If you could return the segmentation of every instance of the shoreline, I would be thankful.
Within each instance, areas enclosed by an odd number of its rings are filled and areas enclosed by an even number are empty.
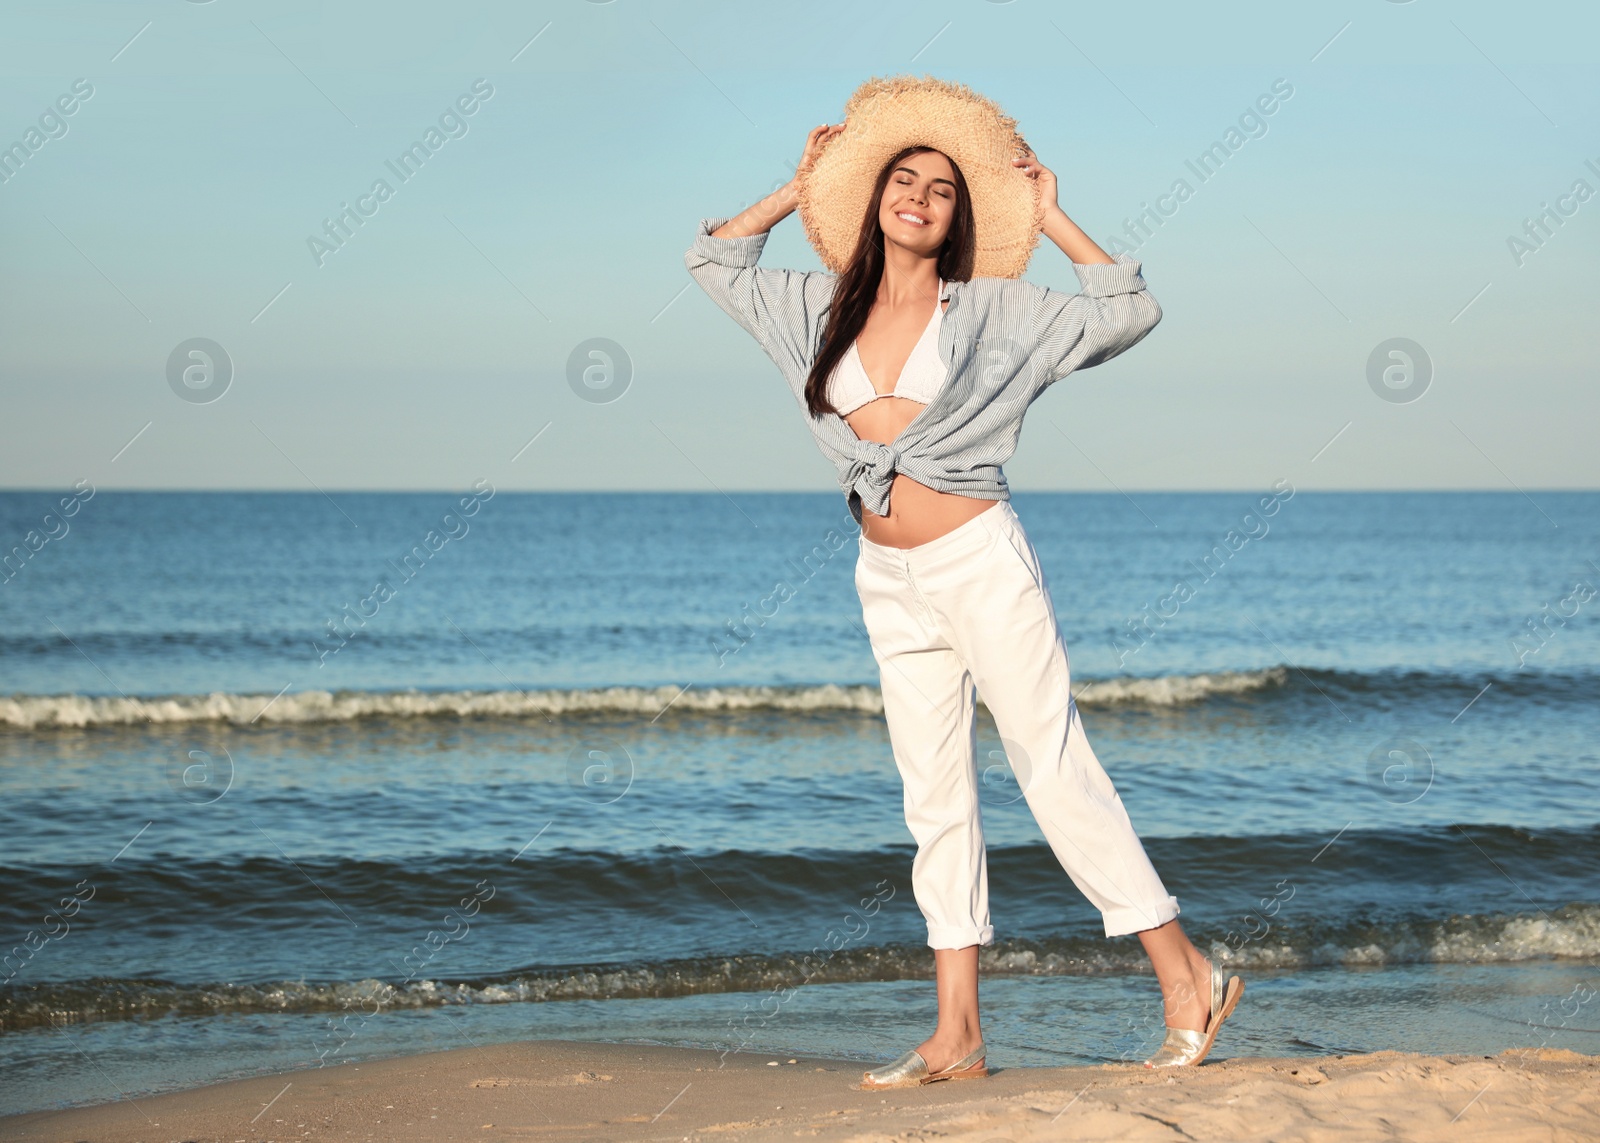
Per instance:
[[[989,1078],[875,1092],[857,1090],[863,1063],[806,1056],[728,1055],[714,1050],[607,1042],[539,1040],[465,1048],[233,1080],[176,1092],[0,1118],[0,1139],[142,1143],[165,1140],[361,1140],[426,1141],[540,1139],[917,1139],[936,1134],[943,1139],[1014,1143],[1023,1139],[1160,1140],[1195,1138],[1333,1140],[1372,1139],[1537,1140],[1600,1138],[1600,1058],[1560,1049],[1509,1050],[1494,1056],[1431,1056],[1385,1051],[1368,1055],[1228,1059],[1191,1069],[1149,1070],[1137,1065],[996,1069]]]

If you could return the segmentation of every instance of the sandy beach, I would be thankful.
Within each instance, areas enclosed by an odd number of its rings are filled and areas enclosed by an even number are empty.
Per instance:
[[[178,1141],[392,1140],[396,1141],[784,1139],[871,1140],[950,1139],[1002,1143],[1032,1139],[1119,1140],[1583,1140],[1600,1138],[1600,1058],[1552,1049],[1505,1052],[1494,1057],[1432,1056],[1385,1052],[1372,1055],[1230,1060],[1158,1074],[1133,1065],[997,1070],[990,1078],[885,1092],[856,1091],[861,1064],[816,1058],[734,1055],[721,1060],[715,1051],[639,1045],[536,1041],[457,1050],[255,1078],[87,1108],[32,1113],[0,1119],[0,1139],[107,1143]]]

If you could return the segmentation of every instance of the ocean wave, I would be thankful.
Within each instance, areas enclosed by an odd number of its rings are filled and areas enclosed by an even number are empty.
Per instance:
[[[1314,967],[1376,967],[1401,964],[1490,964],[1552,959],[1591,959],[1600,955],[1600,905],[1572,905],[1535,914],[1490,916],[1478,915],[1454,916],[1444,920],[1404,920],[1385,923],[1283,928],[1276,936],[1269,930],[1260,940],[1225,943],[1217,951],[1219,962],[1232,968],[1287,969]]]
[[[1289,668],[1279,666],[1259,670],[1142,677],[1117,677],[1086,681],[1074,696],[1080,704],[1094,706],[1133,704],[1156,706],[1182,705],[1283,687],[1289,680]]]
[[[1386,914],[1433,916],[1436,899],[1453,900],[1460,912],[1498,913],[1520,907],[1516,884],[1539,884],[1547,905],[1593,900],[1600,881],[1600,825],[1532,831],[1480,822],[1469,826],[1345,829],[1331,846],[1329,831],[1145,838],[1145,847],[1195,921],[1241,916],[1287,879],[1301,896],[1280,918],[1290,920],[1313,896],[1326,923]],[[735,900],[758,922],[783,926],[832,911],[820,902],[855,899],[866,871],[900,880],[909,873],[916,849],[910,839],[863,848],[774,850],[698,846],[693,853],[697,874],[685,880],[677,846],[657,835],[628,850],[550,845],[537,863],[516,862],[494,877],[505,891],[493,908],[503,925],[545,924],[546,901],[599,918],[628,918],[669,928],[709,923]],[[455,900],[454,886],[476,883],[495,854],[483,851],[352,854],[301,852],[291,861],[260,836],[256,850],[222,854],[128,853],[92,874],[101,892],[91,910],[101,925],[134,927],[150,916],[183,917],[199,931],[214,925],[230,932],[269,931],[304,924],[324,906],[322,895],[304,893],[307,876],[334,900],[350,903],[361,923],[379,926],[418,915],[419,902]],[[1045,841],[988,845],[992,894],[1001,898],[1013,924],[1059,932],[1098,931],[1101,918],[1073,889]],[[15,854],[0,862],[0,932],[37,926],[36,902],[55,899],[88,871],[80,867],[20,862]],[[908,895],[901,903],[907,923],[921,924]]]
[[[368,719],[446,718],[551,718],[601,714],[646,715],[756,711],[883,713],[882,698],[877,686],[821,684],[788,686],[646,687],[425,692],[421,691],[306,691],[280,695],[221,693],[148,697],[64,695],[0,697],[0,726],[29,730],[114,726],[224,723],[233,725],[334,723]],[[1276,667],[1262,670],[1084,681],[1077,695],[1083,705],[1139,704],[1169,706],[1281,687],[1289,680],[1288,668]]]
[[[0,1033],[67,1022],[246,1013],[347,1013],[362,1015],[454,1005],[663,998],[710,993],[778,993],[810,983],[848,983],[933,978],[932,957],[922,945],[885,945],[764,955],[708,956],[622,964],[525,968],[497,976],[455,979],[422,979],[396,984],[375,978],[342,981],[187,984],[157,979],[92,979],[0,988]],[[1600,905],[1570,905],[1534,915],[1463,915],[1441,920],[1415,919],[1376,924],[1292,929],[1235,948],[1218,938],[1210,951],[1229,969],[1280,970],[1429,963],[1487,964],[1600,957]],[[1091,938],[1006,939],[980,950],[980,971],[987,976],[1067,976],[1148,971],[1142,952]]]

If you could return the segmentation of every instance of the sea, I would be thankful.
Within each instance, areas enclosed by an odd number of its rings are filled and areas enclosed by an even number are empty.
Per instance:
[[[78,489],[0,493],[0,1113],[104,1102],[232,1078],[533,1038],[656,1043],[783,1061],[803,1052],[871,1065],[922,1042],[935,1024],[932,956],[910,882],[913,853],[853,576],[859,537],[837,493],[533,494],[479,484],[439,492],[175,493]],[[1038,550],[1066,641],[1084,725],[1195,940],[1247,983],[1213,1058],[1370,1052],[1600,1051],[1600,494],[1584,492],[1332,493],[1280,483],[1231,493],[1016,493],[1012,503]],[[1111,938],[1051,855],[982,707],[977,748],[996,940],[981,952],[981,994],[990,1066],[1024,1067],[1141,1061],[1162,1040],[1160,996],[1135,937]]]

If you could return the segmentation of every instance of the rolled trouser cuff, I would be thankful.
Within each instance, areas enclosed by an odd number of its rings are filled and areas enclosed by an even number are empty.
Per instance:
[[[994,937],[993,925],[968,926],[928,924],[928,947],[935,949],[957,949],[977,945],[987,946],[993,943]]]
[[[1104,912],[1103,916],[1106,937],[1124,936],[1158,927],[1176,918],[1180,911],[1178,903],[1174,897],[1168,896],[1165,900],[1146,908],[1127,907]]]

